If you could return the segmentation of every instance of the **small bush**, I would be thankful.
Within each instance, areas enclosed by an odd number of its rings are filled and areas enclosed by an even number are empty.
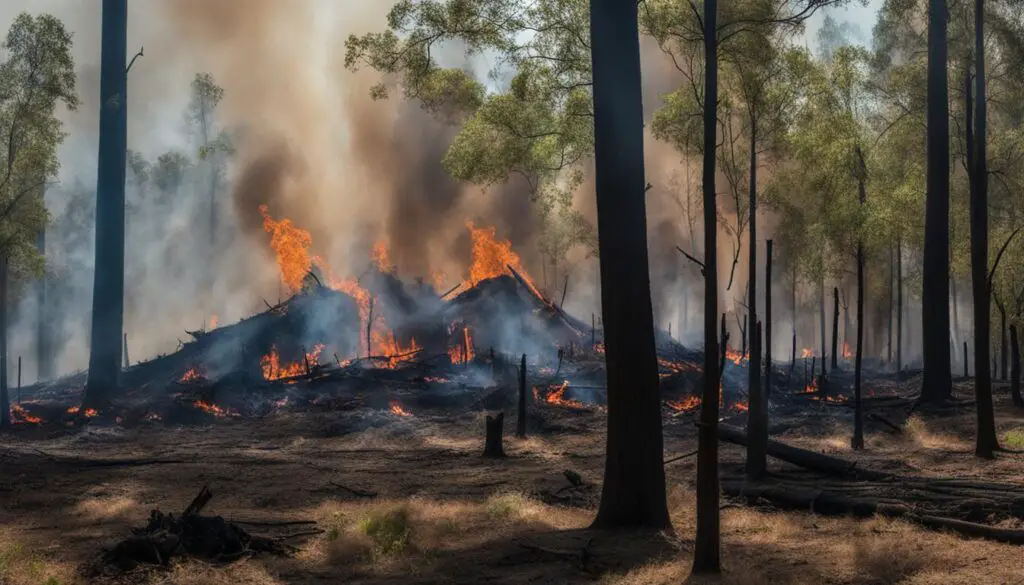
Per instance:
[[[1003,434],[1003,443],[1005,447],[1013,449],[1024,449],[1024,429],[1014,429]]]
[[[485,506],[486,513],[490,518],[499,519],[520,518],[527,514],[532,503],[529,497],[521,493],[515,492],[492,494],[488,499]]]
[[[410,535],[409,515],[406,507],[403,507],[382,512],[375,512],[360,521],[358,529],[373,541],[375,553],[381,555],[392,555],[399,554],[405,551],[409,543]]]

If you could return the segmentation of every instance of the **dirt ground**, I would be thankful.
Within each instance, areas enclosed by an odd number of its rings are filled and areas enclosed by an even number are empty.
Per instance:
[[[88,583],[220,584],[553,583],[649,584],[718,582],[736,584],[1024,584],[1024,557],[1021,548],[928,531],[897,520],[831,518],[750,507],[722,498],[724,576],[716,582],[688,577],[693,545],[695,460],[691,457],[666,466],[674,531],[670,534],[601,533],[588,531],[598,490],[560,505],[548,496],[569,484],[562,473],[572,469],[588,483],[600,483],[603,467],[603,413],[543,405],[541,417],[525,441],[511,437],[514,421],[506,421],[505,460],[482,459],[483,413],[426,410],[402,417],[384,410],[277,414],[260,420],[220,419],[209,425],[175,426],[156,423],[132,429],[98,424],[62,430],[21,428],[3,437],[0,452],[0,579],[1,585],[66,585]],[[849,408],[824,404],[772,420],[773,436],[788,443],[860,460],[862,466],[925,476],[972,476],[1024,485],[1024,454],[1003,454],[993,463],[973,458],[973,410],[946,416],[886,414],[906,429],[900,437],[868,424],[868,450],[855,454],[849,450]],[[151,509],[180,512],[204,484],[215,494],[204,512],[243,522],[316,520],[316,532],[287,540],[299,549],[293,558],[251,557],[224,566],[180,561],[169,570],[139,570],[120,576],[83,577],[81,567],[145,522]],[[999,432],[1007,446],[1024,449],[1024,414],[1010,406],[1005,388],[996,385]],[[691,451],[697,444],[691,416],[666,416],[666,458]],[[309,526],[268,527],[248,524],[250,532],[280,537],[311,531]],[[723,469],[738,470],[744,452],[735,446],[722,445]],[[97,462],[129,458],[154,458],[178,463],[102,466]],[[584,565],[574,556],[586,547],[589,557]],[[957,391],[966,399],[971,389],[960,384]],[[378,493],[375,497],[361,497],[350,490]],[[903,383],[910,390],[920,379]]]

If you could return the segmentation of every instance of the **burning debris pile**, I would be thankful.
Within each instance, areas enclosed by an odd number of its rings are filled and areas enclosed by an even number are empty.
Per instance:
[[[421,407],[480,404],[479,393],[514,388],[520,355],[529,355],[529,379],[536,401],[572,408],[600,407],[606,402],[603,344],[600,330],[569,315],[561,307],[545,298],[526,272],[510,243],[496,238],[494,229],[468,225],[473,241],[471,266],[465,281],[443,294],[419,279],[411,283],[400,278],[382,242],[372,246],[371,263],[359,279],[337,277],[322,259],[310,254],[311,236],[286,219],[276,220],[263,207],[264,227],[269,234],[283,284],[293,296],[237,323],[185,332],[192,338],[176,352],[124,369],[115,422],[185,422],[244,416],[263,416],[282,409],[346,410],[365,405],[393,417],[408,417],[410,404]],[[669,411],[687,412],[698,407],[702,356],[659,331],[657,338],[663,393]],[[55,419],[70,423],[97,414],[68,409],[68,404],[79,404],[85,373],[21,390],[26,400],[16,406],[15,421],[38,424]],[[745,411],[745,358],[732,356],[722,381],[726,404],[733,412]],[[400,401],[387,394],[399,387],[407,393]]]

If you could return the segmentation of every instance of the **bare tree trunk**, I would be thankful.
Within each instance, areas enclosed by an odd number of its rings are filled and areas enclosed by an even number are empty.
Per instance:
[[[948,399],[952,394],[952,387],[949,340],[949,232],[950,191],[949,184],[949,102],[947,63],[948,59],[948,10],[946,0],[929,0],[928,21],[927,105],[926,112],[927,144],[927,167],[924,244],[922,274],[922,312],[923,372],[921,402],[933,402]]]
[[[1024,397],[1022,397],[1020,385],[1021,381],[1020,356],[1017,329],[1015,323],[1009,326],[1011,350],[1011,374],[1010,378],[1011,396],[1014,405],[1019,408],[1024,408]]]
[[[824,277],[822,277],[819,283],[819,312],[821,351],[821,374],[822,388],[827,375],[827,369],[826,365],[827,349],[825,295]]]
[[[747,424],[747,435],[749,441],[746,454],[746,474],[749,479],[756,480],[763,478],[767,472],[767,445],[768,441],[767,400],[759,385],[752,386],[749,395],[749,414]],[[761,350],[761,333],[762,325],[759,321],[754,328],[755,334],[751,341],[752,345],[750,369],[755,369],[753,362],[753,357],[759,355]]]
[[[765,364],[764,365],[764,383],[766,402],[766,411],[767,409],[767,402],[772,393],[772,356],[771,352],[772,346],[772,269],[773,241],[769,238],[766,242],[765,292],[765,300],[764,345]]]
[[[893,249],[890,246],[890,273],[888,307],[887,330],[887,357],[886,361],[888,366],[892,364],[893,344],[893,337],[894,315],[893,317],[895,291],[894,289],[896,276],[895,257]]]
[[[0,259],[0,429],[7,429],[11,424],[9,390],[7,359],[8,355],[8,284],[9,262],[6,252]]]
[[[717,212],[715,178],[716,166],[718,95],[718,43],[717,0],[704,0],[705,87],[703,117],[703,176],[705,277],[704,338],[704,383],[700,418],[701,424],[698,430],[696,531],[692,574],[720,574],[720,519],[719,504],[720,494],[718,464],[718,413],[720,370],[717,360],[719,352],[716,329],[718,307]]]
[[[992,460],[999,447],[994,418],[991,375],[989,364],[991,335],[990,328],[990,290],[988,252],[989,241],[988,232],[987,157],[986,151],[987,129],[984,39],[984,0],[975,0],[975,43],[977,103],[975,111],[976,151],[972,161],[970,177],[973,188],[970,209],[971,235],[971,258],[974,310],[976,380],[975,385],[977,425],[976,456]],[[967,95],[970,100],[970,80],[968,72]],[[970,139],[970,124],[967,132]]]
[[[1002,381],[1008,380],[1008,359],[1007,318],[1005,306],[1000,301],[998,297],[993,295],[997,308],[1000,314],[1000,376]]]
[[[595,172],[601,289],[607,380],[607,433],[605,466],[600,505],[593,526],[597,528],[643,527],[662,531],[671,527],[667,506],[663,456],[662,418],[647,247],[647,219],[645,198],[643,112],[637,3],[612,0],[591,0],[590,16]]]
[[[47,273],[45,269],[43,274],[36,283],[37,305],[37,336],[36,340],[37,358],[37,381],[50,380],[54,375],[54,366],[52,358],[52,345],[51,326],[49,313],[48,286]],[[40,231],[37,237],[37,249],[42,257],[46,259],[46,227],[44,226]]]
[[[838,352],[839,312],[840,312],[839,301],[839,291],[837,286],[833,288],[834,305],[832,331],[832,362],[831,366],[834,371],[838,366]]]
[[[896,351],[896,360],[897,372],[901,372],[903,368],[903,315],[904,311],[903,302],[903,285],[902,262],[902,241],[901,237],[897,237],[897,320]]]
[[[797,342],[797,274],[795,269],[793,273],[791,308],[792,316],[792,342],[791,365],[791,371],[793,365],[795,365]]]
[[[518,416],[517,421],[517,437],[522,438],[526,438],[527,434],[527,412],[526,369],[527,365],[526,360],[526,354],[522,354],[519,376]]]
[[[127,73],[127,0],[103,0],[102,11],[100,93],[100,122],[97,185],[95,263],[89,369],[82,407],[100,409],[107,406],[119,383],[124,310],[124,291],[125,191],[127,140]]]
[[[856,258],[857,266],[857,331],[855,363],[854,396],[854,429],[850,447],[856,450],[864,449],[862,399],[861,401],[862,387],[863,341],[865,328],[864,317],[864,303],[865,285],[864,262],[864,248],[863,237],[858,236]],[[857,148],[859,167],[858,177],[859,202],[862,209],[866,203],[866,166],[861,150]],[[838,299],[838,291],[835,295]]]

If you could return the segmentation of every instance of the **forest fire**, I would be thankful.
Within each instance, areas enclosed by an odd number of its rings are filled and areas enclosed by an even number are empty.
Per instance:
[[[218,316],[217,314],[213,314],[212,316],[211,314],[208,330],[213,330],[217,328],[219,320],[218,321]]]
[[[384,273],[390,273],[395,270],[395,266],[391,263],[389,253],[386,242],[382,240],[375,242],[371,250],[371,258],[380,271]]]
[[[217,405],[202,400],[198,400],[192,403],[192,406],[216,417],[224,417],[235,414],[228,410]]]
[[[466,364],[471,362],[475,356],[472,339],[467,326],[463,324],[462,329],[462,335],[455,335],[459,338],[457,344],[448,348],[448,353],[449,357],[453,365]],[[451,329],[457,329],[456,325]]]
[[[808,348],[803,348],[802,350],[801,357],[806,359],[814,356],[814,353],[812,349]]]
[[[379,348],[380,353],[385,359],[381,361],[384,368],[393,369],[397,368],[399,364],[412,360],[422,349],[413,337],[410,341],[409,345],[404,347],[396,340],[393,332],[389,331],[383,332],[374,332],[372,336],[374,346]]]
[[[701,402],[700,397],[694,396],[688,396],[678,401],[669,400],[664,403],[670,408],[677,412],[690,412],[699,409]]]
[[[584,408],[585,406],[582,402],[577,400],[563,398],[569,386],[570,382],[566,379],[562,384],[556,387],[553,385],[548,387],[548,393],[543,397],[543,401],[549,404],[575,408]],[[536,399],[540,400],[541,398],[539,389],[534,386],[534,395]],[[551,390],[552,386],[557,389]]]
[[[90,418],[94,417],[98,415],[98,411],[92,408],[88,408],[84,411],[83,416]],[[81,408],[80,406],[73,406],[68,408],[66,412],[69,414],[76,414],[80,412]]]
[[[299,362],[288,364],[282,366],[280,362],[280,358],[276,348],[272,347],[270,352],[261,358],[261,367],[264,380],[270,381],[293,377],[309,373],[309,369],[319,364],[319,356],[325,347],[325,344],[317,344],[311,352],[306,353],[304,362]]]
[[[726,353],[726,358],[733,362],[736,365],[740,365],[748,358],[741,352],[739,352],[729,349],[727,345],[725,355]]]
[[[302,287],[302,283],[311,266],[311,259],[309,251],[313,241],[309,232],[297,227],[288,219],[274,220],[269,214],[268,205],[260,205],[259,210],[264,219],[263,226],[265,231],[271,234],[271,246],[275,253],[280,272],[281,280],[291,293],[298,292]]]
[[[402,417],[409,417],[413,415],[404,409],[401,404],[398,400],[390,400],[389,411],[393,414]]]
[[[196,368],[193,367],[186,371],[179,380],[179,383],[185,383],[194,382],[203,378],[199,373]]]
[[[21,423],[40,424],[44,422],[42,418],[30,414],[19,404],[11,404],[10,407],[11,423]]]
[[[848,342],[844,341],[843,345],[842,354],[843,359],[852,359],[852,354],[850,350]]]
[[[812,378],[810,382],[803,389],[802,393],[814,393],[818,391],[818,383],[816,378]]]

